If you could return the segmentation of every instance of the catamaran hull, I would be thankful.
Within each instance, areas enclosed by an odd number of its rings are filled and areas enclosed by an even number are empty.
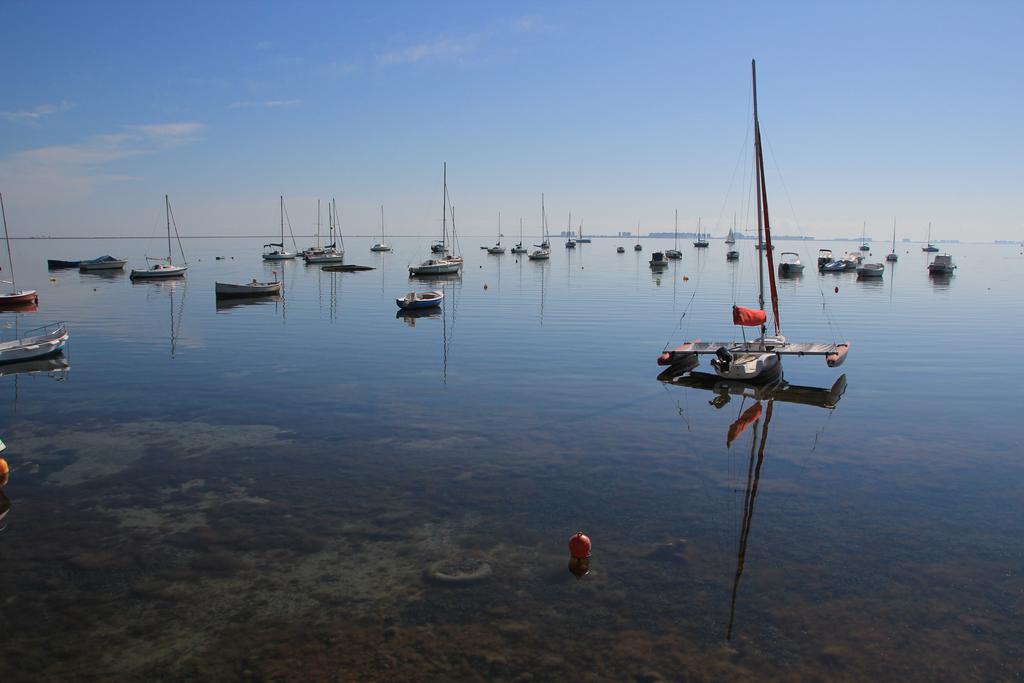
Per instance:
[[[711,364],[717,375],[723,379],[750,382],[759,382],[774,379],[781,369],[781,363],[778,355],[774,353],[742,353],[736,354],[728,361],[716,357]]]

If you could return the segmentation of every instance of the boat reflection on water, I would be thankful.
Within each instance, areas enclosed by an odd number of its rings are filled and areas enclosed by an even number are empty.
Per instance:
[[[56,381],[65,381],[70,370],[70,363],[62,354],[50,357],[28,360],[20,362],[0,365],[0,377],[22,374],[38,374],[43,373]]]
[[[281,294],[261,297],[245,297],[221,299],[215,299],[215,305],[216,311],[227,311],[241,307],[262,306],[272,306],[276,308],[283,300]]]
[[[725,407],[736,396],[741,397],[740,414],[729,426],[726,435],[726,445],[729,449],[746,431],[750,430],[750,447],[746,472],[746,483],[743,496],[742,517],[729,603],[729,615],[725,635],[727,640],[732,640],[734,632],[737,600],[740,583],[744,570],[748,544],[773,413],[776,401],[818,407],[833,411],[846,390],[847,382],[845,374],[840,376],[830,388],[809,387],[789,384],[782,376],[767,384],[753,384],[732,380],[725,380],[713,374],[692,371],[678,367],[670,367],[658,376],[659,381],[672,385],[710,391],[715,395],[709,402],[716,410]],[[745,402],[749,399],[753,402],[744,409]]]
[[[399,309],[396,313],[395,318],[401,320],[411,327],[415,327],[417,319],[424,318],[439,318],[443,316],[443,311],[441,307],[433,307],[435,308],[417,309]]]

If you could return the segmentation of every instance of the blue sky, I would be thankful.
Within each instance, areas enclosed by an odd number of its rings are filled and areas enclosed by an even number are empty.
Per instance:
[[[346,234],[373,232],[383,202],[392,234],[429,234],[439,228],[441,162],[448,161],[450,190],[463,234],[490,234],[501,210],[507,233],[522,215],[529,233],[539,224],[539,195],[545,192],[553,230],[564,227],[569,209],[589,233],[671,229],[673,209],[679,208],[681,229],[694,229],[697,219],[719,234],[748,212],[749,59],[758,59],[759,98],[774,221],[781,232],[821,236],[859,233],[862,220],[880,240],[890,235],[894,215],[900,236],[922,239],[930,220],[937,238],[1024,239],[1022,87],[1024,2],[940,3],[418,3],[33,3],[8,3],[0,55],[5,65],[0,113],[0,184],[15,234],[153,234],[158,230],[164,192],[170,193],[183,234],[271,233],[277,224],[277,195],[284,193],[295,230],[313,230],[316,198],[336,197]]]

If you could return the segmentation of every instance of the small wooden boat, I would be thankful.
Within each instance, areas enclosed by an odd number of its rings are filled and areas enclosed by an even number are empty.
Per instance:
[[[94,259],[80,262],[79,267],[80,271],[117,270],[123,270],[127,262],[127,259],[116,258],[109,255],[105,255]]]
[[[48,269],[52,270],[74,268],[78,268],[83,261],[68,261],[64,260],[48,259],[47,264]]]
[[[439,306],[444,298],[443,292],[439,290],[425,292],[410,292],[403,297],[396,299],[396,303],[400,309],[406,310],[432,308]]]
[[[883,263],[863,263],[858,265],[856,272],[857,272],[858,278],[882,278],[885,268]]]
[[[243,297],[262,296],[280,294],[282,286],[282,281],[264,282],[259,282],[254,278],[251,282],[243,284],[238,284],[215,282],[215,297]]]
[[[335,264],[333,265],[326,265],[321,268],[322,271],[327,272],[354,272],[374,270],[374,267],[352,264]]]
[[[55,324],[30,330],[28,332],[41,332],[41,334],[28,334],[11,341],[0,343],[0,363],[7,363],[23,361],[46,356],[60,352],[66,344],[69,338],[69,333],[65,323],[61,322]]]

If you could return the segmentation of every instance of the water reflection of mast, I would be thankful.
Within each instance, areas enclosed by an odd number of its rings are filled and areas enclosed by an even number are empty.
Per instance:
[[[175,322],[174,293],[176,286],[172,284],[169,297],[170,305],[170,355],[172,359],[175,358],[176,350],[177,334],[180,330],[187,290],[187,286],[183,286],[183,291],[177,317],[177,326]]]
[[[732,588],[730,604],[730,613],[726,637],[731,640],[734,623],[736,602],[739,583],[743,572],[748,539],[751,527],[766,443],[768,436],[768,430],[772,415],[774,400],[768,399],[765,413],[764,426],[758,446],[758,436],[759,418],[755,419],[752,429],[751,449],[749,458],[744,503],[743,519],[741,527],[736,567]],[[743,427],[745,412],[730,429]],[[756,409],[760,415],[760,403],[755,403],[747,412]],[[755,446],[756,448],[756,465],[755,462]]]

